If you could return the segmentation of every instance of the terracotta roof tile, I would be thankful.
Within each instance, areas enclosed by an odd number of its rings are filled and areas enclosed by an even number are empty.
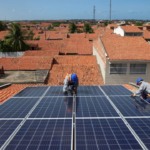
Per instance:
[[[143,32],[136,26],[121,26],[122,29],[126,32]]]
[[[0,40],[3,40],[4,38],[8,33],[8,31],[0,31]]]
[[[150,52],[149,54],[150,49],[150,45],[142,38],[144,37],[122,37],[112,34],[110,34],[101,38],[104,46],[108,55],[109,59],[112,60],[150,60]]]
[[[39,86],[40,85],[40,86],[44,84],[42,84],[14,84],[6,88],[0,89],[0,103],[1,103],[5,102],[8,98],[10,98],[25,88],[29,86]]]
[[[143,34],[144,39],[150,39],[150,31],[146,30],[145,31],[144,29]]]
[[[51,66],[53,59],[52,57],[46,57],[48,56],[42,57],[38,56],[40,57],[33,56],[35,57],[29,56],[23,56],[25,57],[13,58],[0,58],[0,63],[4,68],[4,70],[44,70],[42,69],[47,70],[48,70],[52,67]]]

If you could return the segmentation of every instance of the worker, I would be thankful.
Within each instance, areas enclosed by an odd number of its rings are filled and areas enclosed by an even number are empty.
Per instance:
[[[68,94],[69,91],[72,95],[74,91],[75,94],[77,94],[77,88],[79,83],[78,82],[78,78],[76,74],[74,73],[72,74],[67,74],[64,80],[63,92],[64,94]]]
[[[142,99],[147,101],[150,102],[150,84],[149,83],[144,81],[143,79],[139,77],[138,79],[137,77],[136,83],[139,87],[139,88],[136,92],[131,95],[133,97],[140,96]]]

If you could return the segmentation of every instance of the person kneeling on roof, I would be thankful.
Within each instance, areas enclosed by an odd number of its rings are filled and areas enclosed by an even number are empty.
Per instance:
[[[139,88],[136,92],[131,95],[132,97],[141,96],[142,98],[143,99],[149,102],[150,102],[150,85],[147,81],[146,83],[142,78],[137,78],[136,83],[139,87]]]
[[[76,74],[74,73],[72,74],[67,74],[64,80],[63,92],[64,94],[68,94],[69,91],[72,95],[74,91],[75,94],[77,94],[77,88],[79,83],[78,82],[78,78]]]

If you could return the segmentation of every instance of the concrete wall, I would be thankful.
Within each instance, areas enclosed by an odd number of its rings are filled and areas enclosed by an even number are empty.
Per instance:
[[[99,64],[100,70],[105,84],[105,73],[106,65],[105,64],[99,55],[96,49],[96,48],[93,47],[93,55],[95,55],[97,60],[98,66]]]
[[[135,62],[129,61],[131,62],[127,61],[129,62],[123,62],[119,61],[121,62],[117,61],[119,62],[110,62],[113,63],[126,63],[127,65],[127,73],[125,74],[110,74],[110,64],[108,61],[106,68],[105,84],[123,84],[131,82],[134,82],[135,84],[135,80],[139,77],[141,77],[146,81],[150,82],[150,62]],[[146,74],[130,74],[130,63],[146,63],[147,65]]]
[[[24,52],[0,52],[0,58],[5,57],[20,57],[24,55]]]
[[[100,39],[100,37],[98,40],[99,44],[96,48],[96,46],[93,46],[93,55],[95,55],[97,60],[98,66],[99,64],[100,69],[103,79],[103,80],[105,84],[105,79],[106,73],[105,75],[106,71],[106,65],[107,61],[106,56],[107,55],[102,43]]]

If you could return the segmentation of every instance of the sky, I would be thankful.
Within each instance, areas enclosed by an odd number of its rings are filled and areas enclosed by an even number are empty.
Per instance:
[[[150,0],[5,0],[0,0],[0,20],[61,20],[66,19],[64,20],[75,19],[92,19],[94,18],[93,11],[94,5],[95,7],[95,19],[99,20],[110,19],[110,1],[111,1],[111,18],[112,20],[119,19],[135,19],[150,20]]]

